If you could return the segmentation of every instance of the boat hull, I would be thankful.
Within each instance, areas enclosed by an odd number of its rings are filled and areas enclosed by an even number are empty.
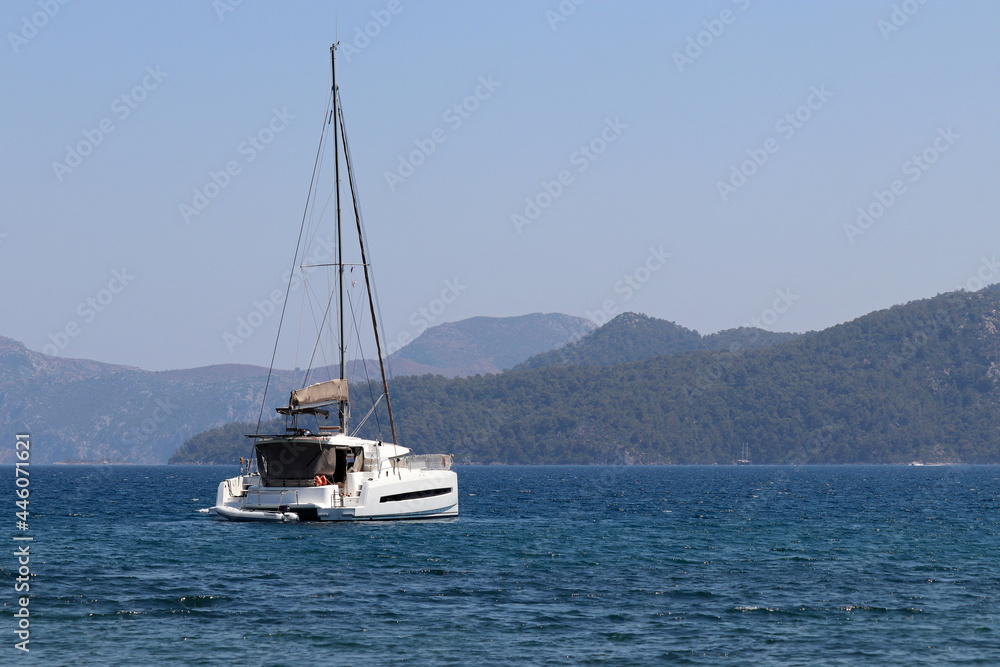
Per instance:
[[[411,471],[406,469],[384,472],[345,485],[264,487],[257,476],[242,476],[223,480],[219,486],[216,506],[209,511],[218,520],[273,522],[294,520],[305,521],[363,521],[450,518],[459,514],[457,474],[449,470],[433,470]]]

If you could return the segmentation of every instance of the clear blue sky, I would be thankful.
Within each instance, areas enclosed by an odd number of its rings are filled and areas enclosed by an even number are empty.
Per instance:
[[[339,77],[389,341],[418,333],[432,311],[435,323],[472,317],[560,312],[600,319],[625,310],[639,311],[708,333],[755,321],[773,330],[818,330],[881,308],[1000,278],[998,229],[1000,4],[984,2],[581,2],[241,2],[198,0],[153,3],[11,0],[1,6],[2,50],[0,249],[4,335],[59,354],[161,370],[217,363],[268,364],[276,317],[269,318],[242,344],[227,347],[224,338],[275,288],[290,263],[329,85],[328,45],[340,34]],[[196,216],[181,213],[230,161],[239,169]],[[404,165],[419,144],[435,147],[411,172]]]

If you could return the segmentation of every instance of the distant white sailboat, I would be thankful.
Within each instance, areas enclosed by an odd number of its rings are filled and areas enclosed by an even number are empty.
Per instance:
[[[398,443],[380,341],[377,313],[361,216],[336,81],[336,44],[331,47],[332,86],[330,112],[325,121],[319,148],[328,148],[332,137],[335,181],[331,195],[336,204],[335,226],[337,253],[330,264],[300,264],[302,271],[324,267],[330,272],[329,295],[319,302],[322,313],[317,321],[328,328],[332,306],[338,310],[336,340],[340,376],[291,391],[287,405],[275,410],[286,419],[284,433],[248,435],[254,442],[254,457],[241,466],[240,475],[222,481],[218,487],[216,505],[208,510],[215,519],[237,521],[331,521],[452,517],[458,515],[458,482],[450,454],[416,455]],[[367,299],[350,300],[351,311],[368,307],[381,376],[381,394],[372,397],[372,408],[353,432],[349,429],[350,403],[346,373],[345,302],[344,270],[362,266]],[[340,201],[340,151],[342,147],[350,186],[360,258],[356,263],[345,262]],[[357,437],[353,435],[384,402],[392,442]],[[308,215],[304,215],[296,259],[308,257],[303,244],[315,237],[315,230],[306,228]],[[310,193],[310,205],[315,204],[320,161],[319,154]],[[322,334],[317,336],[307,377],[317,353]],[[285,304],[296,276],[294,271],[289,278]],[[329,418],[335,409],[336,419]]]
[[[734,465],[750,465],[749,450],[748,444],[744,442],[740,456],[740,458],[738,458],[734,461]]]

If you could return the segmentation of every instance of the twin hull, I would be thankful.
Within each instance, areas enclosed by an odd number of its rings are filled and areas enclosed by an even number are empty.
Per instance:
[[[450,470],[410,470],[402,464],[379,472],[350,472],[343,485],[303,486],[262,486],[259,475],[244,475],[223,480],[218,487],[216,506],[211,511],[215,518],[241,521],[268,520],[295,520],[330,521],[452,517],[458,515],[457,474]]]

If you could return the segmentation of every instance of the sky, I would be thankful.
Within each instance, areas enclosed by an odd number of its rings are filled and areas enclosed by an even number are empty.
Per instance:
[[[278,318],[268,302],[291,264],[330,88],[330,44],[338,40],[338,78],[387,340],[397,346],[434,324],[474,317],[559,312],[603,322],[627,310],[667,319],[705,334],[749,324],[780,332],[818,330],[908,301],[1000,281],[998,222],[1000,3],[907,0],[822,3],[736,1],[682,2],[539,1],[535,2],[291,2],[186,0],[153,3],[11,0],[0,5],[3,149],[0,153],[0,272],[4,313],[0,333],[49,354],[162,370],[226,363],[269,364]]]

